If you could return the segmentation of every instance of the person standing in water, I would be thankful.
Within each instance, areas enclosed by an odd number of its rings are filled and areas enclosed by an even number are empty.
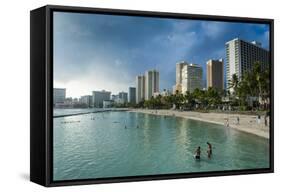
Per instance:
[[[225,126],[228,127],[229,127],[229,122],[228,117],[225,122]]]
[[[195,152],[195,159],[200,160],[201,150],[199,145]]]
[[[208,158],[211,158],[212,154],[212,145],[208,142],[207,141],[208,148],[207,152],[208,156]]]

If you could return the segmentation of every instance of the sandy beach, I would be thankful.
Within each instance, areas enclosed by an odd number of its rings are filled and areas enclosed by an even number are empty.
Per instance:
[[[204,113],[188,111],[165,110],[140,109],[129,109],[129,111],[134,112],[138,112],[150,114],[161,115],[174,116],[197,120],[207,122],[223,125],[225,125],[226,121],[227,118],[229,122],[229,127],[235,129],[249,133],[254,134],[261,137],[269,139],[269,126],[265,126],[264,119],[262,115],[259,124],[257,121],[257,116],[251,115],[238,114],[216,113],[211,112],[209,113]],[[237,118],[239,115],[239,124],[237,124]]]

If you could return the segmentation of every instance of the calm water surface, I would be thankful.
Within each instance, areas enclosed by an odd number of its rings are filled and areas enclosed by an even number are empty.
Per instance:
[[[265,168],[269,168],[269,140],[249,134],[226,128],[220,125],[198,121],[175,117],[168,117],[129,112],[104,112],[99,113],[59,118],[54,118],[54,158],[53,160],[54,170],[53,174],[54,180],[64,180],[128,176],[194,172],[232,170],[246,169]],[[201,145],[201,161],[195,161],[193,157],[195,149]],[[211,159],[207,159],[207,140],[213,145],[213,155]],[[55,111],[56,114],[61,114],[63,111]]]

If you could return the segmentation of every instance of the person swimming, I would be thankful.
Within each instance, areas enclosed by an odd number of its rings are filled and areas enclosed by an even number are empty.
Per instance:
[[[207,141],[208,148],[207,152],[208,156],[208,158],[211,158],[212,152],[212,145],[208,142]]]
[[[199,145],[195,152],[195,156],[194,154],[195,159],[200,160],[201,150],[200,146]]]

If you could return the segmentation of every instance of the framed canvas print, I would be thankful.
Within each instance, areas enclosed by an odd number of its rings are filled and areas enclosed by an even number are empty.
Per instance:
[[[262,173],[273,173],[273,20],[267,19],[186,14],[58,6],[49,5],[31,11],[31,82],[30,177],[31,181],[46,186],[74,185],[81,184],[134,181]]]

